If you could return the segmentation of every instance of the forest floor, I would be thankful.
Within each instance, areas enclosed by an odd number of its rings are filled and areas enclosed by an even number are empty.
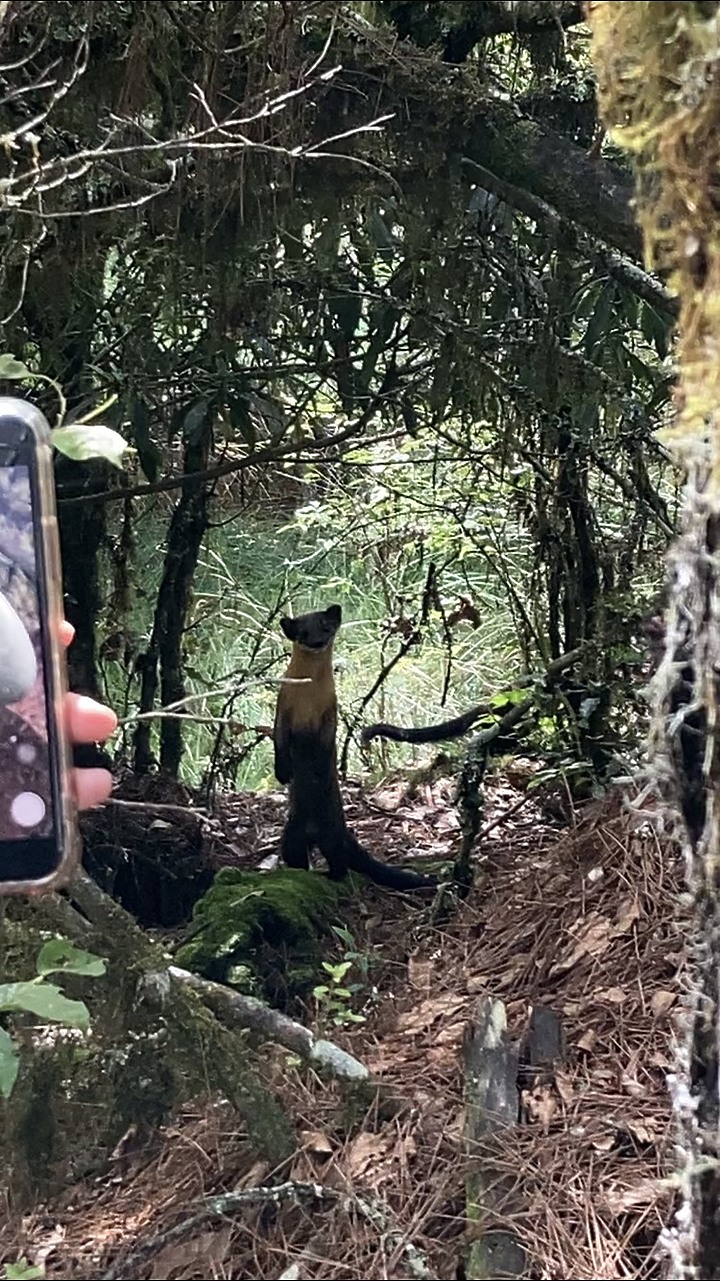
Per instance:
[[[461,1278],[466,1236],[462,1045],[467,1027],[483,994],[505,1001],[511,1035],[520,1037],[532,1003],[543,1002],[561,1017],[566,1039],[566,1059],[527,1101],[526,1123],[505,1131],[500,1154],[505,1217],[528,1252],[526,1276],[540,1278],[648,1278],[661,1275],[656,1240],[672,1213],[672,1193],[664,1181],[672,1161],[672,1126],[666,1074],[673,1069],[672,1039],[681,1005],[684,959],[678,859],[619,790],[577,812],[569,825],[550,818],[525,782],[500,773],[487,785],[482,867],[475,888],[443,927],[432,924],[428,903],[370,889],[347,920],[358,954],[374,956],[364,1023],[325,1030],[392,1088],[396,1102],[350,1116],[339,1085],[323,1081],[278,1050],[265,1055],[270,1080],[295,1122],[299,1145],[292,1165],[276,1173],[254,1157],[231,1108],[223,1102],[189,1109],[139,1150],[122,1149],[106,1174],[78,1184],[16,1225],[0,1253],[43,1263],[48,1278],[222,1278]],[[409,863],[409,855],[451,858],[460,840],[450,781],[442,779],[409,795],[402,781],[390,781],[370,794],[347,791],[351,825],[377,856]],[[247,866],[257,866],[277,839],[284,798],[242,795],[226,799],[220,816],[227,840]],[[233,1215],[188,1224],[206,1197],[279,1181],[296,1181],[299,1194],[279,1204],[264,1194]]]

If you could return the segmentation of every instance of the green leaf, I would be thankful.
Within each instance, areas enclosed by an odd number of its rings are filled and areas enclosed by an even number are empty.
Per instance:
[[[279,237],[284,250],[285,258],[288,262],[300,262],[304,260],[306,252],[305,247],[302,240],[299,236],[289,231]]]
[[[487,305],[487,314],[489,318],[495,321],[503,321],[508,314],[513,302],[513,297],[505,282],[501,278],[497,284],[491,295]]]
[[[512,689],[504,691],[492,696],[488,703],[493,707],[509,704],[517,705],[521,703],[528,698],[528,689]]]
[[[638,325],[638,318],[639,300],[636,294],[629,291],[621,291],[619,302],[620,309],[628,325],[632,329],[637,329]]]
[[[573,300],[574,310],[574,314],[577,319],[587,319],[593,310],[602,287],[602,284],[595,279],[585,283],[576,293]]]
[[[653,345],[660,359],[665,359],[668,353],[670,331],[674,322],[671,318],[662,314],[646,302],[643,302],[640,311],[640,329],[648,345]]]
[[[255,426],[249,408],[249,403],[247,397],[237,397],[228,402],[229,415],[232,428],[253,449],[256,442],[256,435]]]
[[[395,243],[390,225],[375,208],[370,214],[367,222],[369,236],[380,256],[391,255],[395,247]]]
[[[641,360],[627,347],[623,346],[623,353],[627,366],[634,378],[646,384],[655,385],[656,377],[655,372]]]
[[[62,938],[55,938],[45,943],[40,952],[37,962],[37,973],[42,976],[55,972],[72,973],[89,977],[98,977],[104,974],[106,970],[105,960],[93,954],[78,948],[71,942]]]
[[[362,298],[358,293],[341,295],[328,298],[328,309],[334,317],[343,336],[348,343],[353,340],[362,314]]]
[[[326,972],[330,974],[335,983],[340,983],[351,967],[353,961],[345,961],[334,965],[328,962],[322,962],[322,967]]]
[[[332,926],[331,928],[333,933],[344,943],[349,947],[355,947],[355,940],[353,935],[347,927],[341,926]]]
[[[340,221],[333,218],[328,218],[324,222],[321,230],[315,241],[314,250],[316,259],[319,264],[328,268],[334,266],[338,256],[341,231]]]
[[[133,398],[131,417],[133,440],[136,447],[141,468],[147,479],[152,484],[157,480],[162,464],[162,453],[150,437],[150,415],[146,404],[138,398]]]
[[[453,349],[450,340],[445,340],[437,360],[428,398],[431,409],[440,417],[445,413],[451,394],[454,371]]]
[[[584,344],[585,353],[588,358],[592,356],[596,349],[606,338],[611,325],[616,294],[616,286],[614,280],[609,280],[603,285],[586,329]]]
[[[190,444],[196,444],[203,433],[206,423],[209,405],[207,398],[200,398],[192,403],[183,416],[182,426],[183,438]]]
[[[29,981],[0,985],[0,1010],[29,1012],[45,1020],[67,1024],[72,1027],[87,1028],[89,1024],[89,1011],[83,1002],[70,999],[54,984]]]
[[[599,417],[597,405],[590,401],[584,404],[579,417],[579,425],[587,439],[592,440],[599,429]]]
[[[33,1281],[38,1278],[44,1278],[46,1274],[43,1267],[30,1264],[24,1256],[15,1263],[6,1263],[4,1266],[3,1276],[6,1281]]]
[[[17,360],[12,354],[4,353],[0,355],[0,379],[13,380],[33,379],[34,375],[22,362]]]
[[[370,341],[362,363],[360,379],[363,389],[367,390],[381,355],[386,351],[400,315],[399,311],[394,305],[382,304],[371,311],[368,323],[370,335]]]
[[[129,448],[128,444],[119,433],[101,424],[74,424],[54,429],[51,433],[51,440],[56,449],[64,455],[76,461],[83,461],[94,458],[102,458],[120,469],[122,456]]]
[[[6,1099],[10,1097],[17,1078],[20,1062],[16,1045],[12,1038],[4,1028],[0,1027],[0,1096]]]

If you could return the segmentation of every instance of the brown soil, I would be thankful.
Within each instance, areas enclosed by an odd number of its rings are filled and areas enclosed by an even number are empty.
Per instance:
[[[522,793],[500,778],[488,787],[486,827],[512,810],[480,843],[485,859],[475,890],[443,929],[430,925],[427,905],[370,889],[349,924],[360,952],[374,956],[369,985],[353,1004],[367,1022],[325,1031],[392,1086],[398,1102],[350,1118],[339,1088],[322,1082],[279,1050],[267,1054],[268,1074],[296,1123],[297,1151],[291,1167],[278,1173],[257,1162],[229,1106],[216,1102],[191,1109],[138,1148],[130,1135],[105,1176],[71,1187],[61,1199],[0,1230],[0,1258],[42,1261],[50,1278],[356,1278],[459,1277],[465,1243],[462,1042],[483,993],[504,1000],[512,1033],[521,1034],[532,1002],[545,1002],[561,1016],[567,1040],[567,1061],[526,1101],[529,1121],[506,1134],[497,1158],[505,1178],[504,1223],[514,1226],[529,1255],[526,1276],[540,1278],[648,1278],[661,1275],[655,1245],[673,1207],[663,1179],[671,1156],[671,1119],[665,1074],[672,1068],[671,1038],[677,1020],[684,962],[677,861],[642,813],[632,813],[620,792],[592,805],[565,831],[547,821],[531,793]],[[409,800],[398,782],[369,795],[348,794],[352,825],[377,855],[389,858],[448,855],[457,847],[458,831],[449,782],[440,781]],[[276,844],[282,798],[237,796],[223,803],[216,856],[257,866]],[[245,1207],[223,1216],[202,1216],[204,1197],[292,1180],[298,1192],[281,1202],[260,1190]],[[173,1229],[197,1215],[197,1225],[174,1241]]]

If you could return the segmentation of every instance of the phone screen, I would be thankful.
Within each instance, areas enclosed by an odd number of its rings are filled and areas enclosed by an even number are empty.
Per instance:
[[[59,803],[59,774],[51,674],[43,656],[50,652],[49,621],[42,602],[43,545],[32,510],[40,511],[36,469],[33,463],[34,445],[25,434],[24,446],[0,441],[0,882],[41,879],[54,872],[62,858],[62,807]]]

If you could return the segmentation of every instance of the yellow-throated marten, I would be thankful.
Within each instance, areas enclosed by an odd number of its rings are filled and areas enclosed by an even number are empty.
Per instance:
[[[332,662],[333,642],[341,623],[341,606],[333,605],[324,610],[280,620],[283,633],[294,645],[285,677],[308,684],[282,684],[278,698],[274,726],[275,775],[281,784],[289,784],[289,814],[282,839],[281,854],[286,866],[308,870],[310,849],[316,845],[327,861],[331,879],[342,879],[349,870],[360,872],[383,887],[405,890],[434,886],[438,879],[391,866],[373,858],[347,828],[338,779],[336,738],[337,705]]]

